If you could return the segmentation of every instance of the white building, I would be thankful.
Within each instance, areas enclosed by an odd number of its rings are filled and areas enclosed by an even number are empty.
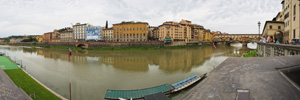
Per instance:
[[[73,29],[74,37],[73,35],[74,39],[74,42],[81,42],[85,41],[87,36],[86,37],[87,27],[92,26],[92,25],[86,23],[86,24],[75,23],[77,24],[73,25]]]

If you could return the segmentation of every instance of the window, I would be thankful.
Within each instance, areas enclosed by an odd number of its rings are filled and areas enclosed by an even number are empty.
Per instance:
[[[294,40],[296,35],[295,34],[295,30],[293,30],[293,36]]]
[[[135,29],[138,30],[138,29],[139,28]]]
[[[281,29],[281,26],[278,26],[278,29]]]
[[[294,13],[292,14],[296,15],[296,5],[294,5]]]
[[[130,32],[132,30],[130,27]]]
[[[133,28],[133,30],[134,32],[135,28]]]
[[[272,25],[271,26],[270,24],[269,29],[272,29]]]

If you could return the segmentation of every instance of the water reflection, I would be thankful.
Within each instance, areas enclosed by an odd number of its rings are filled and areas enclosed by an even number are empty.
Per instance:
[[[207,46],[190,48],[174,49],[148,50],[135,50],[113,51],[97,51],[77,50],[73,50],[72,55],[69,62],[68,50],[55,49],[35,48],[16,46],[0,46],[0,51],[8,52],[10,56],[17,56],[18,59],[23,59],[23,63],[28,67],[28,72],[52,89],[65,97],[68,97],[68,85],[69,79],[72,83],[72,91],[74,97],[71,99],[78,100],[96,100],[103,99],[105,94],[106,89],[130,89],[145,88],[168,83],[174,83],[181,80],[196,74],[201,74],[206,73],[212,70],[213,66],[217,66],[229,56],[240,56],[244,53],[249,51],[250,49],[239,46],[233,46],[217,45],[217,49],[211,46]],[[179,97],[174,95],[173,99]]]
[[[242,54],[246,53],[251,50],[248,48],[239,46],[240,44],[232,45],[236,47],[230,47],[223,45],[218,45],[217,48],[209,47],[190,48],[178,49],[149,50],[145,51],[144,50],[138,51],[95,51],[79,50],[73,51],[73,54],[70,59],[72,63],[76,64],[80,64],[95,63],[108,65],[112,66],[117,69],[131,71],[139,71],[144,72],[149,70],[148,65],[150,64],[154,65],[158,65],[160,70],[167,72],[176,72],[180,71],[185,72],[189,72],[194,67],[196,67],[202,64],[212,56],[242,56]],[[46,58],[50,58],[56,60],[60,60],[69,61],[68,51],[66,50],[51,49],[39,48],[23,47],[21,50],[25,53],[35,54],[40,55]],[[20,50],[20,47],[10,46],[8,47],[2,47],[2,49],[8,49],[11,51],[16,51]]]

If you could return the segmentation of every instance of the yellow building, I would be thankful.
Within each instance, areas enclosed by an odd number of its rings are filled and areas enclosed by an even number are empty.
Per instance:
[[[113,33],[114,41],[118,42],[121,41],[119,42],[136,41],[147,41],[148,39],[148,23],[144,22],[123,22],[121,23],[113,24]]]
[[[288,41],[288,37],[287,36],[284,38],[283,38],[284,22],[282,21],[266,21],[265,25],[263,29],[262,36],[272,36],[274,40],[275,38],[279,40],[280,43],[282,43],[286,41]]]
[[[192,29],[191,27],[192,30],[192,32],[191,39],[194,41],[199,41],[203,40],[202,37],[204,33],[205,30],[203,26],[195,24],[191,25]]]
[[[166,39],[172,39],[172,41],[183,41],[187,42],[191,40],[192,40],[192,34],[190,25],[193,25],[190,23],[192,22],[187,20],[183,20],[178,23],[176,22],[166,22],[159,26],[158,27],[159,35],[159,39],[160,41],[164,41]]]
[[[73,33],[73,29],[69,27],[66,28],[60,31],[60,42],[74,42],[73,38],[74,34]]]
[[[103,37],[104,41],[113,41],[113,28],[103,28]]]
[[[39,35],[35,37],[38,42],[43,42],[44,40],[44,35]]]
[[[207,42],[212,42],[213,38],[214,35],[209,31],[211,30],[205,30],[204,33],[204,41]]]

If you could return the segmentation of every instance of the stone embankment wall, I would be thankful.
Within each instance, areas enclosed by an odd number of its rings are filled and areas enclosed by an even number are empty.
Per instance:
[[[266,43],[257,43],[257,46],[258,52],[260,55],[263,54],[265,58],[266,57],[282,56],[295,55],[300,55],[300,45],[294,45],[286,44],[282,44]]]
[[[78,46],[79,44],[88,45],[88,47],[124,47],[141,46],[164,46],[164,42],[156,41],[154,42],[88,42],[72,43],[74,42],[66,43],[62,42],[52,43],[54,42],[50,43],[41,43],[27,42],[13,43],[9,43],[9,45],[40,45],[57,46],[68,46],[75,47],[77,43]]]

